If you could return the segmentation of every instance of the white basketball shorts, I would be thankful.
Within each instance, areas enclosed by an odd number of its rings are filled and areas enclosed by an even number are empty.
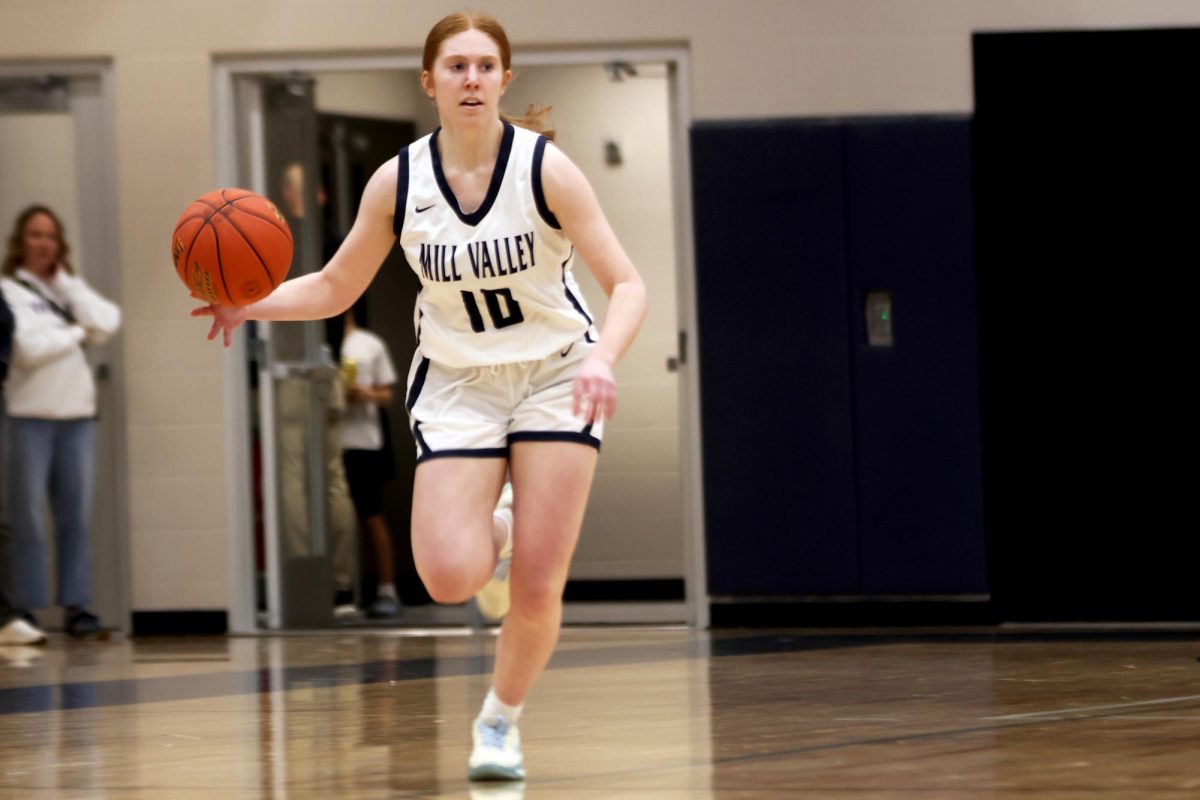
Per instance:
[[[538,361],[463,368],[449,367],[432,361],[417,350],[409,371],[406,407],[417,450],[417,463],[439,457],[508,457],[510,444],[520,441],[569,441],[600,448],[603,422],[588,423],[573,414],[573,379],[593,345],[582,338],[565,350]]]

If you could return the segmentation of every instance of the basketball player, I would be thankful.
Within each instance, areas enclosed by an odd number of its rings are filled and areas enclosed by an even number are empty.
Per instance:
[[[511,605],[501,628],[491,689],[474,724],[469,774],[472,779],[522,780],[525,774],[517,727],[524,700],[555,648],[562,616],[561,598],[596,464],[604,420],[615,412],[614,365],[632,343],[645,313],[645,286],[610,228],[584,175],[563,153],[525,125],[538,126],[536,115],[515,125],[499,113],[499,103],[512,77],[510,48],[502,26],[484,13],[454,13],[436,24],[426,39],[420,85],[436,105],[441,128],[404,149],[375,173],[365,188],[359,214],[344,244],[322,271],[285,282],[269,297],[249,307],[198,307],[192,315],[215,317],[208,338],[222,334],[227,347],[234,329],[245,320],[303,320],[342,314],[365,289],[397,239],[422,284],[414,316],[418,345],[408,377],[407,405],[419,459],[414,481],[412,543],[417,569],[433,599],[447,603],[463,602],[487,584],[508,581]],[[611,300],[603,329],[598,334],[570,271],[578,252]],[[508,470],[512,485],[511,525],[503,503],[495,508]]]

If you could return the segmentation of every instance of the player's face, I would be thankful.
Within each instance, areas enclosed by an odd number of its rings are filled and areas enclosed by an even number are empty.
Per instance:
[[[443,41],[432,71],[422,73],[422,82],[427,94],[435,100],[441,120],[461,124],[476,124],[499,119],[499,101],[512,77],[511,70],[504,70],[498,45],[491,37],[479,30],[471,29],[449,37]]]
[[[59,256],[58,231],[53,219],[46,214],[36,213],[26,223],[23,231],[24,267],[36,275],[43,276],[52,273]]]

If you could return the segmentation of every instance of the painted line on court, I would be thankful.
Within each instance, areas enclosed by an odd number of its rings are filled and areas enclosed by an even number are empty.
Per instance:
[[[987,721],[999,721],[1029,719],[1041,717],[1057,717],[1073,714],[1086,714],[1091,712],[1143,707],[1196,701],[1200,700],[1200,695],[1191,695],[1151,700],[1083,707],[1072,707],[1060,709],[1008,715],[980,717]]]

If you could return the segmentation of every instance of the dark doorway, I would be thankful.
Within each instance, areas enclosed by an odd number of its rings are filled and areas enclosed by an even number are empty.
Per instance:
[[[1002,618],[1013,620],[1101,620],[1132,621],[1200,619],[1200,598],[1194,579],[1199,548],[1190,513],[1191,488],[1184,480],[1191,453],[1184,436],[1192,414],[1185,387],[1192,363],[1188,312],[1196,260],[1200,129],[1195,100],[1200,72],[1200,29],[975,35],[974,40],[976,195],[984,444],[992,594]]]

